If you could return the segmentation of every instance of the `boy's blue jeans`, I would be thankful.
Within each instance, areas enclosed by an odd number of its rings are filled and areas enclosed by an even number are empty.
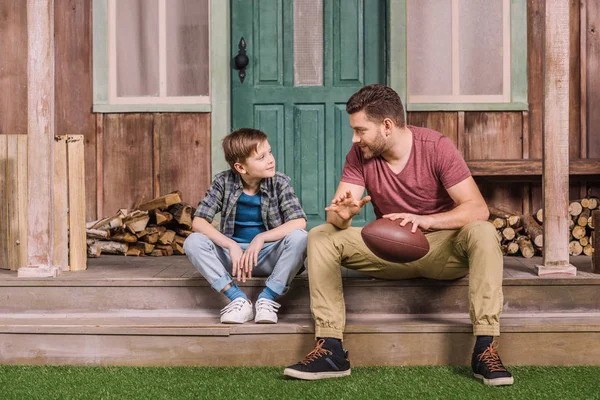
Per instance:
[[[268,276],[266,286],[281,296],[286,292],[291,282],[305,262],[307,245],[307,231],[300,229],[296,229],[279,241],[265,243],[258,256],[258,264],[252,269],[252,276],[263,277]],[[215,244],[206,236],[200,233],[192,233],[185,241],[183,247],[188,258],[200,273],[217,292],[221,292],[225,287],[233,282],[231,275],[232,265],[228,250]],[[250,243],[240,243],[241,250],[245,251]]]

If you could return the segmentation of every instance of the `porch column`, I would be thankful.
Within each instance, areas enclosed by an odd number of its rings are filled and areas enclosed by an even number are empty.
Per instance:
[[[569,233],[568,220],[569,184],[569,33],[569,0],[546,0],[545,15],[544,96],[543,147],[543,195],[544,217],[544,236],[543,265],[536,265],[538,275],[564,274],[576,275],[576,268],[569,263],[568,242]]]
[[[28,252],[27,266],[19,269],[18,277],[31,277],[56,276],[60,270],[53,266],[53,202],[54,172],[54,102],[55,98],[54,73],[54,0],[27,0],[28,59],[27,57],[28,93]]]

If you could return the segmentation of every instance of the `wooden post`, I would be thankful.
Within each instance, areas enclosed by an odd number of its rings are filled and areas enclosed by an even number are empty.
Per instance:
[[[569,54],[570,0],[547,0],[545,9],[544,96],[543,159],[544,250],[543,255],[543,265],[536,265],[537,272],[539,276],[561,274],[576,275],[576,268],[569,263],[568,241],[569,233],[568,221],[569,169]]]
[[[592,258],[592,269],[594,273],[600,274],[600,210],[595,210],[592,214],[592,221],[593,225],[592,240],[593,251]]]
[[[54,0],[27,0],[28,60],[27,64],[28,88],[28,222],[28,252],[27,267],[19,269],[18,277],[43,276],[57,276],[61,270],[53,265],[53,249],[54,163],[54,102],[55,98],[54,83]]]

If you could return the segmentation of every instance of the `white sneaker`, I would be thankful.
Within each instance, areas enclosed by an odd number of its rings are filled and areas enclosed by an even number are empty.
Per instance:
[[[250,301],[240,297],[231,302],[225,307],[221,311],[221,317],[220,319],[221,323],[232,324],[242,324],[246,322],[251,320],[254,316],[252,305]]]
[[[274,301],[265,298],[257,299],[256,306],[256,312],[255,323],[259,323],[274,324],[278,322],[278,318],[277,313],[281,305]]]

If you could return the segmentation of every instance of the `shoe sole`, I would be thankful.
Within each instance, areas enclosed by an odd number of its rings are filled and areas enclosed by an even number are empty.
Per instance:
[[[243,321],[219,321],[223,324],[242,324],[246,322],[252,321],[254,318],[254,316],[250,316],[249,318]]]
[[[278,322],[276,321],[268,320],[264,319],[266,320],[255,320],[255,323],[260,324],[275,324]]]
[[[299,371],[294,369],[286,368],[284,371],[284,376],[290,377],[303,380],[316,380],[334,378],[338,378],[351,375],[351,369],[343,371],[321,372],[314,373]]]
[[[494,386],[496,386],[513,385],[514,381],[514,377],[507,377],[491,379],[488,379],[479,374],[473,374],[474,377],[480,380],[482,380],[485,385]]]

